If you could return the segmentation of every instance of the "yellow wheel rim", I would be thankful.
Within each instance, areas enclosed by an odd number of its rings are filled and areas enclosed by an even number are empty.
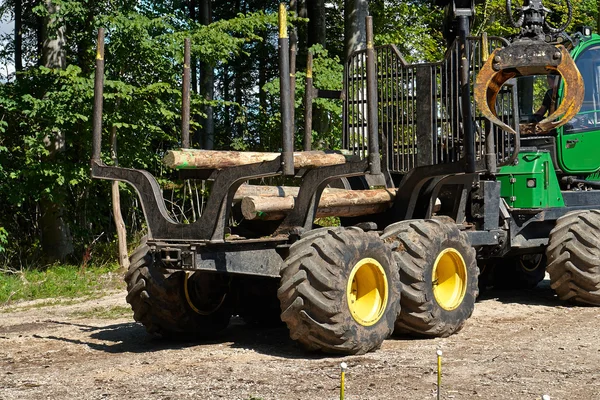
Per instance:
[[[528,263],[524,261],[522,257],[519,258],[520,265],[522,269],[528,272],[532,272],[536,270],[540,265],[542,261],[542,255],[533,255],[538,258],[533,263],[529,264],[532,266],[528,266]]]
[[[220,308],[223,304],[225,300],[227,294],[225,292],[218,302],[211,307],[210,309],[206,310],[202,310],[197,307],[192,300],[189,289],[188,290],[189,278],[194,274],[191,272],[186,270],[184,278],[184,294],[187,302],[191,309],[196,313],[200,315],[207,316],[212,314]]]
[[[467,284],[467,270],[465,262],[461,254],[453,248],[447,248],[440,253],[435,261],[432,274],[432,281],[433,293],[436,301],[443,309],[451,311],[457,308],[462,302],[465,296]]]
[[[350,312],[355,321],[364,326],[371,326],[378,322],[381,318],[386,308],[388,296],[388,285],[387,276],[381,264],[376,260],[372,258],[364,258],[357,263],[353,268],[348,279],[347,290],[347,299]]]

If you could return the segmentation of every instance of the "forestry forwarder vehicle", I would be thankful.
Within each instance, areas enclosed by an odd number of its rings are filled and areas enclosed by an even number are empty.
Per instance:
[[[586,29],[569,37],[563,32],[571,17],[571,3],[566,24],[557,28],[548,24],[541,0],[525,0],[514,21],[511,0],[507,0],[508,17],[521,32],[510,40],[469,34],[475,7],[472,0],[455,0],[446,2],[448,49],[443,62],[408,65],[394,45],[374,47],[371,19],[367,17],[367,48],[354,52],[345,64],[344,90],[338,93],[313,89],[309,56],[306,105],[316,96],[340,98],[344,105],[343,152],[311,152],[309,122],[303,151],[294,153],[289,49],[284,5],[280,7],[279,41],[282,133],[281,153],[230,152],[189,149],[189,41],[185,50],[182,116],[182,150],[168,151],[164,160],[184,179],[206,180],[212,184],[203,215],[190,224],[177,223],[168,212],[157,180],[147,171],[106,165],[101,158],[104,32],[99,32],[95,91],[92,172],[94,178],[128,182],[138,192],[149,233],[133,254],[125,279],[134,316],[151,333],[176,338],[214,334],[226,327],[233,314],[262,324],[274,313],[287,324],[292,338],[311,350],[357,355],[377,348],[394,331],[423,337],[446,336],[458,332],[472,313],[478,292],[479,269],[494,281],[526,286],[537,284],[547,270],[559,299],[600,306],[600,159],[593,150],[600,142],[600,38]],[[532,75],[560,75],[560,84],[552,95],[558,106],[546,119],[534,119]],[[250,180],[279,176],[300,184],[295,187],[251,185]],[[339,227],[314,227],[315,216],[339,216]],[[240,208],[245,218],[230,224],[232,214],[239,220]],[[310,122],[310,105],[305,119]]]

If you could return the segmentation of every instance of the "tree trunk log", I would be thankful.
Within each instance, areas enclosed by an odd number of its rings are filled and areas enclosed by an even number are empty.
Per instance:
[[[281,153],[246,152],[226,151],[218,151],[187,149],[183,150],[176,150],[168,151],[163,160],[164,164],[170,168],[181,169],[219,169],[236,166],[244,165],[275,160]],[[294,163],[296,168],[304,168],[343,164],[345,161],[345,156],[341,154],[329,154],[319,151],[313,151],[309,152],[300,152],[294,153]]]
[[[395,197],[396,189],[360,190],[327,189],[331,191],[322,194],[319,204],[316,217],[340,216],[347,217],[379,213],[388,209],[392,204]],[[294,206],[296,199],[292,196],[278,197],[256,196],[243,197],[241,204],[241,210],[244,217],[249,220],[259,219],[264,220],[273,220],[282,219]]]
[[[245,197],[255,196],[260,197],[283,197],[290,196],[297,197],[299,192],[300,187],[286,186],[266,186],[242,184],[235,193],[233,201],[238,202],[242,200]],[[322,194],[347,192],[347,189],[333,188],[325,188]]]
[[[40,200],[40,207],[42,214],[40,222],[42,248],[49,262],[58,261],[64,261],[66,257],[74,252],[73,240],[66,218],[65,210],[61,200],[67,197],[65,186],[55,185],[52,189],[52,197],[45,195]],[[66,27],[58,17],[60,13],[60,5],[54,3],[50,0],[44,0],[48,15],[44,18],[42,28],[42,65],[51,69],[64,69],[66,65],[65,38]],[[56,163],[57,155],[65,151],[66,145],[66,137],[64,132],[58,128],[44,138],[44,145],[48,153],[43,159],[44,163],[51,164]]]
[[[119,264],[123,272],[128,270],[130,264],[128,255],[127,242],[127,233],[121,210],[120,199],[119,182],[114,180],[111,184],[111,195],[113,215],[118,239],[118,256]],[[116,126],[111,126],[111,157],[115,166],[118,166],[117,135]],[[117,109],[119,105],[117,101]]]

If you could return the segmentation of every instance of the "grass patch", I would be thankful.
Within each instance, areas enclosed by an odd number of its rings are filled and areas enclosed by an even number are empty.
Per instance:
[[[313,223],[322,227],[336,227],[341,225],[341,222],[339,217],[332,216],[330,217],[316,218]]]
[[[70,298],[90,295],[98,291],[121,288],[123,286],[122,279],[119,273],[115,273],[118,269],[118,265],[111,265],[103,267],[90,267],[83,269],[77,266],[59,265],[42,270],[9,271],[0,273],[0,305],[5,305],[20,300],[31,300],[51,298]]]
[[[95,307],[91,309],[83,311],[75,311],[70,315],[81,318],[109,319],[116,319],[122,317],[127,317],[131,316],[132,312],[131,308],[127,306],[115,306],[111,307]]]

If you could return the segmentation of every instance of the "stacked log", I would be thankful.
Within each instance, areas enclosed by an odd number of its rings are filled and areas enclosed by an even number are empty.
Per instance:
[[[396,189],[356,190],[334,189],[325,189],[320,199],[316,215],[317,218],[333,216],[346,217],[374,214],[383,212],[390,208],[395,198]],[[295,196],[288,190],[288,195],[280,197],[257,195],[244,196],[241,201],[241,210],[244,217],[249,220],[259,219],[264,220],[274,220],[283,219],[295,206]]]
[[[220,169],[237,166],[246,165],[275,160],[281,153],[229,151],[202,150],[194,149],[182,149],[180,150],[171,150],[167,152],[163,159],[163,163],[168,167],[175,169]],[[335,153],[326,153],[321,151],[294,152],[294,164],[295,168],[313,168],[334,165],[343,164],[347,161],[344,155]]]
[[[239,187],[234,196],[234,202],[239,202],[245,197],[253,196],[266,197],[284,197],[288,196],[297,197],[299,192],[299,187],[289,186],[268,186],[244,184]],[[347,189],[333,188],[325,188],[322,194],[333,193],[343,193],[348,191]]]

